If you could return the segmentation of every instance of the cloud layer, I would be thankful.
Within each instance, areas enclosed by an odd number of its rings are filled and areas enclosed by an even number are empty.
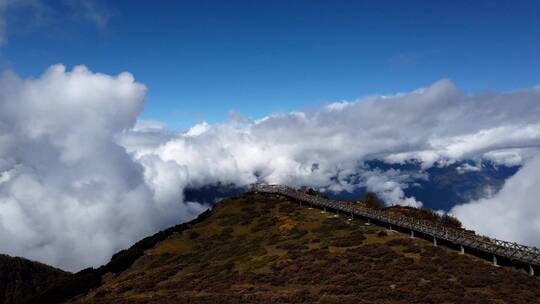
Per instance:
[[[260,181],[293,185],[308,185],[328,191],[352,190],[361,186],[376,192],[388,203],[421,206],[414,197],[406,197],[403,190],[414,185],[415,180],[430,178],[425,172],[411,173],[393,169],[387,170],[371,169],[362,162],[375,159],[396,163],[418,160],[425,169],[465,159],[488,159],[501,164],[527,164],[513,180],[540,169],[536,157],[540,144],[540,87],[505,93],[465,94],[445,79],[426,88],[390,96],[371,96],[358,101],[333,103],[317,111],[275,114],[258,120],[243,119],[239,114],[231,123],[212,125],[201,123],[184,132],[170,131],[159,121],[136,121],[143,107],[146,89],[128,73],[112,76],[92,72],[81,66],[69,71],[57,64],[35,79],[21,79],[13,74],[5,74],[0,80],[0,240],[0,252],[27,257],[72,270],[106,262],[112,253],[155,231],[190,218],[205,209],[201,204],[183,201],[183,189],[221,183],[231,183],[241,186]],[[455,212],[468,223],[474,222],[470,216],[508,201],[504,190],[493,198],[456,208]],[[499,222],[487,219],[480,226],[483,233]],[[536,214],[524,212],[509,220],[519,223],[519,218]],[[476,169],[471,166],[461,168],[464,172]],[[536,175],[531,188],[539,183]],[[528,236],[539,228],[530,228]],[[533,208],[530,203],[523,203],[525,207]],[[510,180],[505,189],[515,183]],[[496,235],[517,237],[509,234]]]
[[[336,191],[362,186],[377,192],[389,203],[420,205],[415,199],[405,197],[402,190],[410,184],[411,180],[398,171],[367,171],[362,166],[362,160],[381,159],[391,163],[402,163],[412,160],[421,161],[424,168],[467,159],[488,159],[500,164],[519,164],[537,153],[540,145],[540,88],[531,88],[508,93],[464,94],[447,80],[442,80],[427,88],[391,96],[373,96],[353,102],[333,103],[313,113],[288,113],[272,115],[256,121],[244,119],[218,125],[199,124],[187,131],[174,134],[142,129],[126,133],[120,141],[146,168],[155,160],[166,162],[168,167],[176,167],[173,172],[182,172],[191,187],[220,181],[244,185],[260,180],[272,183],[284,183],[292,185],[310,185]]]

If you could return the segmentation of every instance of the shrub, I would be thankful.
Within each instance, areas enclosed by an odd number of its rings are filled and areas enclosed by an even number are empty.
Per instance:
[[[198,232],[194,231],[190,231],[188,234],[188,238],[191,240],[193,240],[199,238],[200,234]]]
[[[442,223],[447,226],[455,228],[462,228],[462,224],[457,218],[453,216],[448,214],[444,214],[441,219]]]
[[[360,242],[366,239],[363,232],[359,231],[355,231],[350,234],[350,238],[357,242]]]
[[[361,201],[369,208],[376,209],[380,209],[382,205],[380,200],[378,198],[375,193],[371,192],[367,192],[363,199]]]
[[[341,238],[336,238],[331,242],[331,246],[338,247],[351,247],[359,244],[353,239],[349,237],[343,237]]]
[[[421,251],[419,247],[414,245],[415,244],[411,243],[402,251],[405,253],[420,253]]]
[[[413,217],[420,220],[423,220],[442,225],[458,229],[462,228],[462,223],[456,218],[446,213],[442,213],[442,214],[427,208],[417,208],[405,206],[391,206],[393,207],[386,208],[385,212],[396,215],[400,216],[404,216]]]
[[[396,238],[396,239],[389,240],[386,244],[390,246],[407,246],[411,244],[411,240],[407,239],[400,238]]]

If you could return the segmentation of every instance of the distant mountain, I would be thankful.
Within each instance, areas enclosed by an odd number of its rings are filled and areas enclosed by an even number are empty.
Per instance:
[[[524,273],[501,267],[495,267],[477,258],[440,247],[434,247],[430,242],[419,238],[411,239],[403,234],[372,225],[357,219],[353,220],[292,203],[288,199],[273,195],[247,193],[238,197],[226,199],[191,223],[179,225],[142,240],[129,249],[114,255],[110,263],[100,268],[86,271],[86,276],[97,280],[77,276],[36,297],[32,303],[61,303],[80,304],[103,303],[339,303],[390,303],[394,304],[423,303],[529,303],[540,297],[540,282]],[[415,214],[411,208],[390,208],[387,212]]]
[[[403,174],[409,174],[411,178],[410,185],[403,190],[407,197],[414,197],[426,207],[431,209],[448,211],[457,204],[481,198],[499,191],[506,179],[512,176],[519,170],[520,166],[512,166],[496,165],[488,161],[475,162],[471,161],[462,161],[451,164],[441,165],[436,164],[428,169],[423,170],[419,162],[411,162],[404,164],[389,164],[376,160],[365,162],[365,170],[379,170],[383,172],[390,170],[398,170]],[[355,200],[365,195],[367,188],[360,187],[351,192],[342,192],[334,193],[329,191],[324,194],[334,199]],[[354,176],[350,179],[355,182]]]
[[[196,202],[207,205],[213,205],[224,198],[236,196],[249,191],[251,189],[248,187],[239,187],[232,184],[227,184],[217,183],[210,185],[206,185],[202,187],[187,187],[184,191],[184,200]]]
[[[11,257],[6,255],[0,254],[0,303],[7,304],[12,304],[21,303],[25,298],[34,296],[48,288],[53,284],[69,276],[70,274],[61,270],[40,263],[17,257]]]
[[[403,190],[407,197],[413,197],[422,202],[423,206],[431,209],[448,211],[457,204],[475,200],[497,192],[502,186],[506,179],[514,175],[520,167],[499,165],[486,161],[477,162],[473,161],[463,161],[445,165],[437,164],[423,171],[421,163],[412,161],[404,164],[390,164],[377,160],[372,160],[364,163],[359,170],[379,170],[383,172],[390,170],[396,170],[410,177],[409,186]],[[223,198],[241,194],[249,191],[249,187],[238,187],[233,184],[224,184],[218,183],[197,188],[195,187],[187,188],[184,193],[186,201],[196,201],[208,205],[212,205]],[[353,175],[349,177],[349,182],[358,185],[354,191],[350,192],[345,191],[339,192],[325,191],[324,195],[333,199],[354,201],[364,196],[368,190],[361,185],[360,175]]]
[[[457,204],[479,199],[498,192],[504,184],[505,180],[512,176],[519,170],[519,166],[508,167],[503,165],[495,165],[490,162],[482,162],[478,164],[469,161],[465,161],[442,167],[434,166],[427,170],[429,177],[428,181],[420,180],[416,182],[420,185],[416,187],[411,187],[405,190],[406,196],[413,196],[424,203],[426,207],[437,210],[441,209],[447,211]]]

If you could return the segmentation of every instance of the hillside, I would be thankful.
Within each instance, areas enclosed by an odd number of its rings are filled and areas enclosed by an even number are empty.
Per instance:
[[[328,213],[296,205],[276,196],[249,193],[239,197],[228,199],[217,205],[212,212],[197,222],[174,232],[147,251],[131,265],[125,264],[125,271],[104,273],[99,287],[72,299],[67,303],[308,303],[532,303],[540,297],[540,282],[519,271],[493,266],[483,260],[467,255],[462,255],[442,247],[435,247],[429,242],[419,239],[411,239],[403,234]]]
[[[17,257],[11,257],[6,255],[0,254],[0,303],[6,304],[19,303],[22,299],[35,295],[49,287],[53,283],[68,276],[70,274],[63,271],[40,263]]]

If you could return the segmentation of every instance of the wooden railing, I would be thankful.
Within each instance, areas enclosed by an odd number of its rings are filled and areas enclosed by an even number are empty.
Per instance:
[[[307,194],[296,189],[282,185],[277,185],[255,184],[252,191],[282,195],[293,199],[301,203],[302,202],[322,208],[350,214],[352,217],[357,216],[391,225],[433,237],[435,244],[437,239],[446,241],[460,246],[462,252],[465,247],[470,248],[493,255],[493,261],[497,265],[497,257],[503,257],[513,261],[517,261],[525,264],[529,266],[529,273],[534,276],[534,267],[540,266],[540,249],[526,246],[514,243],[495,239],[479,235],[465,230],[448,227],[424,220],[416,219],[412,217],[393,215],[380,210],[368,208],[361,205],[343,201],[337,201],[331,200],[318,196]]]

